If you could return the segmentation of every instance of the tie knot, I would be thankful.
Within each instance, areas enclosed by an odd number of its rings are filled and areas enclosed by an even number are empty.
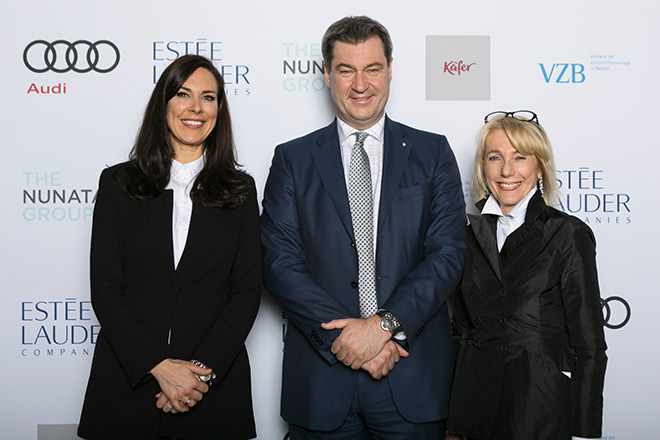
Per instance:
[[[354,145],[355,146],[361,146],[365,143],[364,142],[368,135],[366,132],[356,132],[356,141]]]

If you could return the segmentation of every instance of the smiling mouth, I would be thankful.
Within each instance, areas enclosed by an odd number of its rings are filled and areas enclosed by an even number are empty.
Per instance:
[[[521,182],[508,183],[502,182],[498,182],[498,185],[504,189],[514,189],[520,186]]]
[[[201,126],[204,122],[203,121],[193,120],[183,120],[181,121],[184,125],[194,128]]]
[[[373,95],[369,95],[371,96],[356,97],[352,97],[351,99],[359,103],[367,102],[367,101],[371,100],[372,97],[373,99]]]

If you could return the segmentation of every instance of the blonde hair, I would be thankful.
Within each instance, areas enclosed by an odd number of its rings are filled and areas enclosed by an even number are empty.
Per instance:
[[[472,188],[477,200],[483,197],[487,188],[484,173],[485,149],[486,140],[490,134],[498,130],[504,131],[513,146],[521,155],[533,155],[537,158],[543,179],[543,198],[547,205],[552,206],[556,205],[558,190],[553,153],[550,141],[544,129],[537,122],[523,120],[503,115],[486,123],[480,133],[478,138],[473,171]]]

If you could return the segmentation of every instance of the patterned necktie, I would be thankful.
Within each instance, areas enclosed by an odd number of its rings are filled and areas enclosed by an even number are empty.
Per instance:
[[[366,318],[373,315],[377,310],[377,301],[375,283],[375,273],[373,231],[373,207],[371,173],[369,159],[363,147],[364,141],[368,135],[363,132],[356,132],[356,141],[352,149],[349,172],[349,186],[348,197],[358,257],[359,276],[358,281],[359,302],[361,317]]]

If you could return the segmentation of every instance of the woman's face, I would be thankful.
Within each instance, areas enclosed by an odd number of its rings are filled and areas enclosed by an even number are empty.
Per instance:
[[[175,154],[175,158],[183,154],[197,153],[202,154],[204,142],[216,125],[218,109],[218,85],[213,75],[206,69],[198,68],[187,79],[176,94],[169,101],[167,105],[167,122]]]
[[[537,180],[542,174],[537,158],[533,155],[525,156],[518,152],[512,145],[504,130],[495,130],[487,136],[485,144],[484,167],[485,178],[488,189],[498,202],[504,215],[508,214],[511,209],[523,199],[536,184]]]

